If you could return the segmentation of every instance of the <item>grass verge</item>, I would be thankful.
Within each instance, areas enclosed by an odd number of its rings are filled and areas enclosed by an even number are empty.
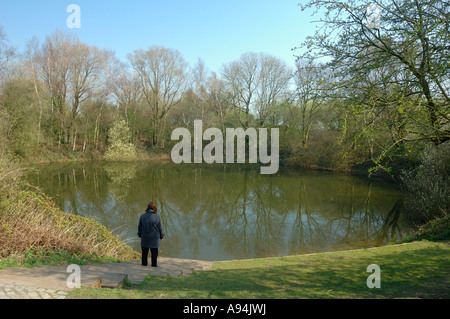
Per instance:
[[[450,247],[448,242],[435,242],[422,241],[368,249],[273,258],[216,262],[210,271],[195,272],[187,278],[180,278],[148,276],[145,281],[138,285],[128,285],[124,288],[112,290],[85,288],[75,290],[70,294],[70,298],[106,298],[133,299],[138,298],[175,299],[184,298],[203,299],[212,298],[233,299],[240,298],[244,299],[267,298],[285,299],[332,298],[450,298],[449,272],[450,258]],[[371,264],[380,265],[381,275],[381,288],[368,289],[366,282],[368,277],[367,268]]]

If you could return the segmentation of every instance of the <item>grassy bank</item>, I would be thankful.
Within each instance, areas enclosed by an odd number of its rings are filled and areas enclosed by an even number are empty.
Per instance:
[[[211,271],[197,272],[186,278],[156,277],[148,276],[144,282],[139,285],[129,285],[123,288],[113,290],[81,288],[72,292],[70,298],[119,298],[123,299],[140,298],[165,298],[169,299],[188,298],[222,298],[226,299],[241,298],[367,298],[450,298],[449,270],[450,260],[450,246],[448,242],[436,242],[421,241],[368,249],[273,258],[216,262]],[[365,283],[370,273],[366,272],[369,264],[376,264],[380,266],[381,274],[381,288],[369,289]]]
[[[52,201],[41,194],[15,186],[11,186],[0,191],[0,267],[9,266],[31,266],[43,263],[80,263],[102,261],[125,260],[138,258],[137,253],[128,246],[117,236],[113,234],[104,226],[95,220],[67,213],[60,211]]]
[[[94,161],[105,161],[105,157],[103,153],[94,151],[86,152],[79,151],[75,152],[62,148],[61,150],[47,150],[21,158],[22,164],[26,166],[31,165],[58,163],[80,163]],[[132,161],[146,161],[150,160],[155,161],[166,161],[170,159],[170,152],[152,152],[141,149],[138,149],[136,158]]]

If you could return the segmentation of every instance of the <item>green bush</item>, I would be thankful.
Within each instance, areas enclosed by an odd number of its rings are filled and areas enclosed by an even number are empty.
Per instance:
[[[124,120],[116,120],[108,133],[110,145],[108,149],[105,154],[105,159],[111,161],[126,161],[133,160],[137,158],[137,153],[135,145],[130,142],[131,138],[131,134],[129,128]]]
[[[443,240],[447,241],[450,240],[450,216],[446,215],[445,217],[439,218],[434,219],[419,227],[419,229],[411,239],[412,240],[424,240],[422,239],[433,241],[438,241]]]

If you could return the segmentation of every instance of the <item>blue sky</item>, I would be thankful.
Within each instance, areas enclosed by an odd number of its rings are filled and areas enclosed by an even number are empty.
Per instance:
[[[295,59],[291,49],[301,43],[306,36],[314,32],[315,26],[311,12],[302,12],[298,4],[299,0],[151,0],[129,0],[125,1],[111,0],[27,0],[0,0],[0,22],[11,44],[19,49],[23,49],[26,42],[35,36],[41,41],[58,28],[70,30],[76,33],[83,42],[114,51],[121,60],[126,61],[126,55],[140,48],[146,49],[154,44],[178,50],[192,67],[200,56],[208,69],[219,72],[223,64],[239,58],[242,53],[250,51],[259,52],[267,52],[283,59],[293,67]],[[65,11],[69,4],[78,4],[81,9],[81,29],[69,29],[66,24],[66,19],[70,14]]]

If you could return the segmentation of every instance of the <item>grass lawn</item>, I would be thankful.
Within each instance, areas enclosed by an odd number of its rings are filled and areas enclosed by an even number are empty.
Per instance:
[[[83,288],[75,290],[68,296],[72,298],[118,298],[123,299],[146,298],[169,299],[190,298],[197,299],[216,298],[231,299],[274,298],[279,299],[294,298],[298,299],[309,298],[450,298],[450,242],[435,242],[421,241],[362,250],[324,253],[284,257],[216,262],[210,271],[194,272],[190,277],[182,278],[148,276],[145,281],[138,285],[129,284],[119,289],[103,289]],[[371,274],[366,271],[369,264],[378,264],[381,271],[381,288],[368,289],[366,281]]]

